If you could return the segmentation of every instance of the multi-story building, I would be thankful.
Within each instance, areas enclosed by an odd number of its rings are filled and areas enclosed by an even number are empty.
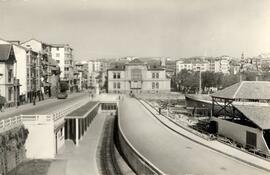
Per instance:
[[[88,86],[91,87],[96,87],[98,82],[99,86],[99,87],[103,87],[105,83],[107,75],[107,70],[109,66],[109,64],[107,62],[98,60],[90,60],[92,61],[88,61],[88,74],[89,72],[88,81]]]
[[[20,87],[19,102],[21,103],[28,102],[32,102],[32,101],[34,97],[38,97],[39,100],[41,100],[41,92],[40,71],[40,61],[38,55],[38,53],[33,51],[33,50],[20,45],[20,41],[7,41],[0,39],[0,44],[12,44],[17,62],[16,70],[17,74],[16,79],[17,77],[20,81]]]
[[[17,81],[14,75],[16,72],[15,65],[16,59],[13,47],[11,44],[0,44],[0,96],[6,97],[7,105],[14,105],[15,103],[18,99],[19,88],[19,84],[17,84]]]
[[[116,65],[108,70],[108,92],[111,93],[153,93],[166,92],[170,91],[170,80],[166,76],[166,72],[165,68],[161,67],[161,65],[152,65],[150,66],[138,59],[135,59],[126,64],[119,65],[115,64]]]
[[[80,61],[82,62],[76,62],[75,65],[75,69],[77,73],[77,83],[78,91],[80,91],[87,88],[88,80],[88,63],[86,62]]]
[[[51,59],[51,45],[35,39],[31,39],[27,41],[22,43],[21,45],[37,53],[38,53],[37,60],[37,73],[36,73],[40,79],[41,98],[43,98],[43,96],[44,94],[49,97],[51,96],[51,85],[52,83],[50,82],[51,78],[52,74],[53,76],[52,70],[54,66],[52,68],[48,61]]]
[[[73,49],[67,44],[52,44],[51,54],[53,59],[57,62],[60,68],[61,72],[60,77],[62,82],[63,81],[68,81],[70,89],[72,92],[74,84],[76,83],[74,77],[76,74],[76,72],[74,76],[74,68]]]
[[[184,69],[189,70],[196,71],[200,71],[204,72],[205,71],[209,71],[210,67],[208,66],[210,66],[208,61],[200,60],[191,60],[188,59],[184,60],[180,60],[176,61],[176,73],[182,72],[180,71]]]

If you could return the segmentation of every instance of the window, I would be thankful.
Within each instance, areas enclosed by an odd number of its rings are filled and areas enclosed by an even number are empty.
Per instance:
[[[9,87],[8,90],[8,99],[10,102],[12,98],[12,94],[13,92],[12,87]]]
[[[114,82],[113,85],[113,89],[116,89],[116,82]]]
[[[158,80],[159,76],[159,73],[156,73],[156,77]]]
[[[120,82],[117,83],[117,88],[120,89]]]
[[[120,79],[120,72],[117,73],[117,78]]]
[[[152,77],[154,80],[155,76],[155,73],[152,73]]]
[[[27,78],[31,77],[30,76],[30,71],[28,67],[27,69]]]
[[[56,57],[60,57],[60,53],[56,53],[55,57],[56,55]]]
[[[159,89],[159,84],[160,83],[156,82],[156,89]]]
[[[27,64],[29,64],[30,60],[30,56],[28,55],[27,54],[26,59]]]
[[[137,81],[142,80],[142,70],[140,69],[132,69],[131,72],[131,80],[133,80]]]
[[[116,73],[114,71],[113,75],[113,79],[116,79]]]
[[[60,61],[60,60],[56,60],[56,61],[59,65]]]
[[[155,82],[152,82],[152,89],[155,89]]]
[[[11,82],[12,80],[13,75],[12,70],[8,70],[8,82]]]

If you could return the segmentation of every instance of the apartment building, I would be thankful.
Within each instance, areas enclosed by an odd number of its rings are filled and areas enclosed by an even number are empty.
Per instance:
[[[180,71],[184,69],[189,70],[196,71],[200,71],[204,72],[205,71],[209,71],[210,67],[209,63],[208,61],[200,60],[191,60],[185,59],[187,60],[180,60],[176,61],[176,73],[182,72]]]
[[[103,87],[105,83],[107,75],[107,70],[109,66],[109,64],[107,62],[98,60],[90,60],[92,61],[88,61],[88,74],[89,72],[88,81],[88,86],[91,87],[96,87],[98,83],[99,85],[99,87]]]
[[[0,44],[12,44],[17,63],[16,70],[17,73],[16,78],[20,80],[20,86],[19,99],[18,99],[20,103],[31,102],[32,102],[33,98],[36,97],[40,100],[41,100],[41,91],[40,70],[40,66],[41,68],[40,61],[38,55],[38,53],[33,51],[30,47],[30,49],[20,45],[20,41],[8,41],[1,39],[0,40]]]
[[[70,89],[72,92],[76,82],[76,80],[73,78],[75,77],[74,73],[76,74],[76,72],[74,72],[74,66],[75,67],[74,63],[73,54],[73,49],[68,45],[70,44],[51,44],[51,53],[52,57],[58,64],[60,68],[61,73],[60,76],[61,81],[67,81],[69,84]]]
[[[52,89],[51,76],[55,73],[53,73],[55,65],[52,66],[49,62],[52,57],[51,54],[51,50],[52,46],[51,45],[41,41],[35,39],[31,39],[29,40],[24,42],[20,45],[22,46],[32,50],[33,51],[39,54],[37,56],[37,60],[36,64],[38,65],[37,67],[37,71],[36,73],[38,77],[37,79],[41,79],[40,80],[41,98],[43,98],[45,94],[45,96],[50,97],[51,95],[51,87]],[[38,84],[37,87],[39,86]]]
[[[77,84],[78,91],[80,91],[87,88],[88,80],[88,63],[83,61],[79,61],[75,63],[75,69],[77,73],[76,80],[77,80],[76,84]]]

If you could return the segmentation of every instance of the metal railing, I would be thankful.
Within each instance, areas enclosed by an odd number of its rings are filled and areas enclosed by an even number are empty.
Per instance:
[[[16,117],[11,117],[0,121],[0,133],[7,131],[11,129],[19,126],[22,125],[22,121],[20,116],[14,116]]]
[[[55,112],[51,114],[47,115],[40,115],[36,114],[32,115],[23,115],[11,117],[6,119],[0,120],[0,133],[4,132],[21,125],[25,122],[36,124],[39,123],[52,123],[56,126],[57,126],[63,122],[64,122],[64,117],[69,113],[76,109],[85,104],[86,101],[81,101],[83,102],[79,102],[61,111]]]

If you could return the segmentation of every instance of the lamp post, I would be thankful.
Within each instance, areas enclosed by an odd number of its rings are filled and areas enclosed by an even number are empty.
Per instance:
[[[199,67],[197,67],[199,71],[199,94],[201,94],[201,86],[202,82],[201,77],[201,68]]]

